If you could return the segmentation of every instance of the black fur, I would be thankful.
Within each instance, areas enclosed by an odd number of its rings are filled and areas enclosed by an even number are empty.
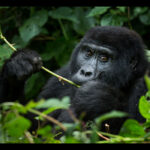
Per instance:
[[[81,41],[75,48],[73,52],[70,60],[67,65],[55,72],[71,80],[74,80],[74,75],[78,72],[81,67],[78,61],[79,54],[83,43],[92,43],[96,45],[107,47],[113,51],[114,57],[114,61],[110,67],[106,70],[104,69],[102,73],[92,80],[82,83],[80,88],[77,88],[67,83],[66,82],[64,86],[56,77],[51,77],[43,88],[37,99],[44,98],[50,98],[52,97],[61,98],[65,96],[70,96],[71,100],[71,106],[70,108],[77,118],[84,112],[85,114],[84,121],[92,120],[99,116],[112,110],[118,110],[123,111],[129,113],[129,117],[136,119],[142,123],[143,119],[138,110],[138,102],[140,97],[146,93],[147,89],[143,78],[145,73],[148,69],[148,63],[145,56],[144,51],[145,46],[140,36],[135,32],[123,27],[109,27],[95,27],[88,31],[85,35]],[[24,84],[27,78],[33,73],[39,70],[42,64],[41,60],[37,59],[36,63],[32,60],[35,58],[39,58],[39,56],[36,52],[32,51],[25,51],[21,50],[14,53],[11,58],[5,64],[2,70],[0,80],[0,102],[6,101],[10,101],[18,99],[22,99],[23,95]],[[67,112],[68,111],[60,110],[52,113],[53,117],[63,122],[71,122],[73,121]],[[112,128],[112,132],[116,132],[116,127],[118,130],[122,122],[121,118],[119,123],[113,122],[109,125],[113,127],[115,124],[115,128]]]

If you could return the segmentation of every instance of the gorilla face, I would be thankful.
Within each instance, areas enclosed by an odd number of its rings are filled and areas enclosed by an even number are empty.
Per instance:
[[[113,67],[113,63],[115,58],[115,54],[110,48],[102,46],[99,46],[92,43],[86,43],[86,42],[81,44],[79,52],[77,58],[77,64],[75,65],[79,66],[79,68],[77,72],[76,72],[72,78],[72,80],[78,84],[82,85],[84,83],[90,80],[100,79],[103,72],[108,72],[111,68],[112,65]]]
[[[127,84],[131,84],[131,82],[137,78],[142,75],[145,70],[147,61],[143,53],[144,49],[144,45],[139,35],[132,31],[126,28],[114,27],[109,27],[95,27],[88,31],[80,42],[74,50],[71,60],[71,66],[70,70],[72,70],[72,80],[76,83],[80,85],[88,81],[93,80],[102,81],[110,85],[116,86],[120,88],[121,87],[127,87]]]

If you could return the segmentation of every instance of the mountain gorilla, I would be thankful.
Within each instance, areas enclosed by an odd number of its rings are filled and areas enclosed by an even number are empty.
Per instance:
[[[144,75],[148,68],[148,63],[145,56],[144,49],[145,46],[140,36],[135,32],[123,27],[104,26],[99,28],[99,26],[93,28],[88,31],[80,42],[75,48],[71,58],[67,65],[55,72],[60,75],[69,79],[82,86],[77,88],[67,83],[64,85],[55,77],[51,77],[41,91],[37,99],[46,98],[44,99],[53,98],[61,98],[65,96],[70,96],[71,100],[70,110],[71,110],[77,118],[83,113],[85,114],[83,120],[85,121],[92,120],[97,117],[112,110],[120,110],[128,113],[130,117],[138,120],[139,121],[144,121],[138,110],[138,102],[140,97],[146,93],[147,89],[144,80]],[[22,103],[26,103],[23,98],[24,85],[28,77],[33,73],[39,71],[42,65],[42,61],[39,55],[35,51],[27,50],[19,50],[13,54],[9,60],[7,60],[2,69],[0,79],[0,102],[16,100],[20,100]],[[73,121],[67,110],[61,110],[54,111],[51,115],[62,122],[71,122]],[[110,129],[114,132],[119,129],[122,122],[120,118],[120,122],[110,121]]]

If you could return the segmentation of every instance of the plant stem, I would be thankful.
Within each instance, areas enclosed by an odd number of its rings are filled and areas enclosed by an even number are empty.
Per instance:
[[[130,20],[130,7],[127,7],[128,11],[128,25],[131,30],[132,30],[132,26]]]
[[[58,19],[58,21],[60,25],[64,36],[67,41],[69,39],[65,29],[63,24],[61,20],[62,19]]]
[[[0,38],[5,41],[5,43],[9,45],[9,48],[10,46],[13,51],[17,51],[15,47],[7,41],[7,40],[2,34],[1,32],[0,34]]]
[[[68,82],[68,83],[73,85],[79,88],[80,86],[69,80],[61,76],[60,76],[53,72],[43,66],[40,68],[43,69],[45,71],[58,78],[60,82],[62,80]],[[15,47],[7,41],[7,40],[3,35],[1,31],[1,28],[0,30],[0,38],[5,41],[5,43],[9,45],[9,46],[13,51],[17,51]],[[65,34],[67,38],[68,38],[66,34]],[[65,30],[63,29],[64,30],[65,33]],[[61,21],[60,22],[61,24]],[[62,27],[63,28],[63,25]]]
[[[28,111],[34,114],[41,116],[51,122],[57,125],[64,131],[68,130],[63,126],[64,125],[52,117],[50,116],[48,116],[44,114],[39,111],[33,109],[29,109]]]
[[[53,72],[49,70],[43,66],[40,68],[42,69],[54,76],[58,78],[60,82],[62,80],[68,82],[68,83],[73,85],[79,88],[80,86],[69,80],[61,76],[60,76]]]
[[[34,141],[31,134],[29,133],[31,132],[26,131],[24,132],[25,136],[29,142],[30,143],[34,143]]]
[[[27,111],[39,116],[41,116],[47,120],[57,125],[64,131],[68,130],[66,129],[68,128],[64,127],[62,123],[50,116],[46,115],[39,111],[31,108],[27,110]],[[15,105],[19,107],[24,107],[22,104],[14,102],[5,102],[0,105],[1,106],[14,106]]]

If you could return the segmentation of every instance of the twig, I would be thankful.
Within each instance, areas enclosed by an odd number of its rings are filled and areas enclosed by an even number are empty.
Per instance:
[[[80,86],[69,80],[61,76],[60,76],[53,72],[43,66],[40,68],[52,75],[58,78],[60,82],[62,80],[68,82],[68,83],[73,85],[79,88]],[[13,45],[9,43],[5,37],[3,35],[1,31],[1,28],[0,31],[0,38],[5,41],[5,44],[6,42],[13,51],[17,51],[17,50]]]
[[[30,143],[34,143],[34,141],[31,134],[29,133],[31,132],[26,131],[24,132],[25,136],[29,142]]]
[[[68,130],[65,128],[67,127],[64,127],[62,123],[50,116],[48,116],[44,114],[39,111],[33,109],[29,109],[28,111],[34,114],[41,116],[51,122],[57,125],[64,131]]]
[[[36,115],[42,116],[44,118],[53,123],[57,125],[64,131],[68,130],[65,128],[67,127],[64,127],[62,123],[50,116],[48,116],[42,113],[41,112],[31,108],[28,110],[26,110]],[[6,103],[2,103],[0,106],[6,106],[4,105],[9,106],[17,105],[19,107],[23,107],[23,105],[19,103],[11,102],[4,102]]]
[[[130,20],[130,7],[127,7],[128,13],[128,25],[131,30],[132,28],[132,26]]]
[[[101,133],[97,132],[98,135],[102,138],[107,141],[111,140],[110,139],[102,135]]]
[[[69,80],[61,76],[60,76],[53,72],[49,70],[43,66],[40,68],[42,69],[54,76],[58,78],[60,82],[62,80],[68,82],[68,83],[73,85],[79,88],[80,86]]]
[[[81,121],[77,119],[71,109],[66,110],[68,111],[69,115],[70,115],[74,122],[79,123]]]
[[[69,39],[67,35],[66,31],[62,22],[61,19],[58,19],[58,21],[62,30],[64,36],[67,41]]]
[[[0,32],[0,38],[5,41],[5,44],[6,42],[9,46],[9,48],[10,46],[13,51],[17,51],[15,47],[13,47],[13,45],[8,42],[6,38],[2,35],[2,32]]]

